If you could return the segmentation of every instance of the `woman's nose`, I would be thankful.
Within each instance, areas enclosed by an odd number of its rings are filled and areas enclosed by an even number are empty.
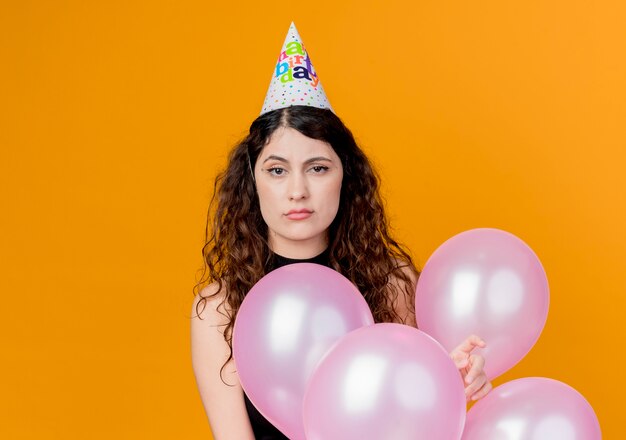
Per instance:
[[[289,200],[297,200],[302,199],[308,197],[308,192],[307,183],[305,177],[300,175],[293,175],[290,181],[289,190],[288,188],[289,194]]]

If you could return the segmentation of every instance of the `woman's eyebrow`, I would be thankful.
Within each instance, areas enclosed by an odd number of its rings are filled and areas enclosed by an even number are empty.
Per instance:
[[[310,164],[308,163],[323,161],[332,163],[332,160],[329,158],[321,156],[316,156],[318,157],[313,157],[308,159],[303,163],[308,164]],[[270,160],[276,160],[284,163],[288,163],[290,162],[286,159],[282,157],[275,155],[270,155],[262,162],[264,163]]]
[[[286,159],[276,155],[271,155],[267,157],[263,162],[264,163],[270,160],[277,160],[281,162],[288,163],[288,159],[287,161]]]
[[[333,163],[332,162],[332,160],[328,158],[321,156],[317,156],[319,157],[313,157],[308,159],[303,163],[308,164],[314,162],[324,161]]]

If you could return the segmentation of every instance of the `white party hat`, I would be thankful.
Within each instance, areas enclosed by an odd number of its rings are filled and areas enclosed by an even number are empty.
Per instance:
[[[292,21],[275,68],[263,106],[261,114],[277,109],[297,105],[302,105],[333,110],[329,103],[316,71],[313,67],[310,57],[295,26]]]

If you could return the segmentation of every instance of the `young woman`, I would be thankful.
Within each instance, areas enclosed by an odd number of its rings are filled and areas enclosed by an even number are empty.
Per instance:
[[[236,314],[246,294],[255,283],[268,272],[283,265],[303,261],[311,261],[329,266],[349,279],[357,286],[369,305],[376,322],[395,322],[416,326],[414,308],[415,283],[419,274],[407,252],[390,236],[379,192],[378,178],[368,160],[356,143],[350,131],[331,110],[307,106],[290,106],[269,111],[258,117],[252,124],[248,135],[231,152],[226,170],[216,179],[215,192],[207,224],[207,239],[203,252],[206,270],[197,288],[203,287],[194,298],[191,327],[193,367],[201,397],[215,438],[219,440],[286,439],[263,418],[245,396],[238,379],[232,356],[231,335]],[[486,344],[473,334],[450,354],[465,381],[467,399],[480,399],[490,391],[491,385],[483,371],[484,359],[471,351]]]

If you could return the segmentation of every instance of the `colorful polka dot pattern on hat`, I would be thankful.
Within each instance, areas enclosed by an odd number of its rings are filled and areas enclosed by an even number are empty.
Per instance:
[[[292,22],[277,62],[265,100],[261,114],[277,109],[297,105],[303,105],[315,107],[332,109],[306,49],[293,22]]]

